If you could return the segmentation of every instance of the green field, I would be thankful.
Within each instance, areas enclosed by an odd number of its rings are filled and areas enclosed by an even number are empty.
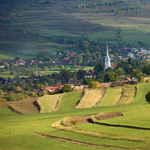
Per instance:
[[[109,149],[137,149],[141,150],[145,149],[149,149],[150,143],[150,121],[150,115],[149,111],[150,109],[150,105],[145,100],[144,94],[149,90],[149,84],[138,84],[138,93],[135,99],[132,103],[123,105],[103,106],[99,106],[90,108],[78,109],[74,109],[81,97],[81,91],[77,91],[65,93],[62,98],[58,109],[56,112],[35,114],[21,115],[14,112],[6,107],[0,109],[0,149],[3,150],[22,150],[47,149],[52,149],[63,150],[70,149],[77,150],[84,149],[82,150]],[[89,115],[93,114],[109,112],[116,112],[118,111],[123,111],[123,116],[104,120],[97,121],[96,119],[95,123],[89,124],[78,125],[75,127],[65,127],[62,129],[51,127],[51,125],[64,117],[71,116]],[[108,93],[110,96],[110,92],[106,92],[106,98],[108,98]],[[114,93],[114,89],[113,88],[112,93]]]
[[[122,94],[122,87],[117,88],[119,87],[115,88],[108,88],[106,92],[106,94],[104,98],[102,100],[98,105],[101,106],[107,106],[116,105],[120,99]]]

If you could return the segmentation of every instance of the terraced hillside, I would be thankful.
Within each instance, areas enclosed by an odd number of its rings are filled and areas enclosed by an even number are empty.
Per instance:
[[[106,92],[106,89],[104,88],[96,88],[94,89],[84,89],[84,94],[79,103],[76,107],[77,108],[89,108],[94,106],[101,101],[101,100]]]
[[[97,105],[100,106],[107,106],[116,105],[120,99],[122,95],[122,87],[117,88],[119,87],[115,88],[108,88],[105,96],[102,101]]]
[[[124,87],[124,92],[122,93],[122,97],[121,98],[118,102],[117,104],[126,104],[130,103],[134,100],[136,91],[135,86],[129,86],[125,88]]]
[[[54,95],[45,95],[37,99],[37,104],[39,105],[40,109],[40,113],[51,112],[56,111],[58,107],[63,94],[56,94]]]
[[[29,114],[21,115],[13,111],[7,107],[0,108],[0,149],[5,150],[23,150],[32,150],[36,149],[41,150],[45,149],[70,150],[107,150],[111,149],[116,150],[148,150],[150,146],[150,114],[149,112],[150,108],[150,104],[145,101],[145,93],[150,90],[150,86],[147,84],[138,84],[138,92],[136,97],[133,102],[125,105],[121,105],[105,106],[80,109],[74,109],[74,108],[81,97],[81,91],[75,91],[66,93],[62,96],[60,104],[58,110],[54,112],[43,113],[39,114]],[[64,125],[64,124],[69,118],[72,123],[73,120],[78,121],[77,125],[70,124]],[[115,117],[111,118],[110,119],[109,114],[115,114]],[[122,112],[121,115],[116,117],[117,112]],[[92,118],[94,122],[89,122],[89,118]],[[116,88],[115,88],[111,88],[113,93]],[[102,116],[99,121],[97,116]],[[107,91],[106,97],[111,91]],[[108,115],[107,119],[104,115]],[[103,117],[106,120],[102,120]]]

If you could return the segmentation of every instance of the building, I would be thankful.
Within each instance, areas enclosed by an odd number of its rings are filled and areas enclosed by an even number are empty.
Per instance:
[[[108,49],[108,45],[106,48],[106,53],[105,62],[105,66],[104,71],[110,67],[111,67],[110,63],[111,65],[110,60]]]

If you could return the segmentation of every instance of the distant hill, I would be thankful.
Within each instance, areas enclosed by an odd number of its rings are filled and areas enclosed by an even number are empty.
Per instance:
[[[33,0],[29,1],[13,0],[5,0],[7,1],[0,0],[0,41],[0,48],[9,51],[17,51],[22,49],[26,49],[24,45],[28,43],[36,49],[40,49],[37,43],[51,43],[68,44],[64,40],[72,39],[77,41],[84,40],[91,40],[95,41],[100,40],[104,42],[111,42],[118,38],[122,42],[135,44],[139,41],[149,43],[150,21],[149,17],[150,7],[149,9],[150,3],[149,1],[133,1],[127,0],[115,1],[102,1],[104,0],[96,1],[85,0],[79,1],[80,0],[75,1],[71,0],[67,1],[61,0]],[[50,46],[46,49],[53,50],[52,46]],[[46,48],[41,44],[40,48]],[[4,45],[7,44],[7,47]],[[117,29],[121,29],[120,31]]]

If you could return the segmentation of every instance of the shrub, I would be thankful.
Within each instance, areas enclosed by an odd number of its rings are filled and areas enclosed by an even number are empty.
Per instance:
[[[44,90],[43,90],[39,92],[38,95],[39,96],[48,95],[48,92]]]
[[[89,87],[90,88],[95,88],[99,87],[99,83],[96,81],[91,81]]]
[[[150,103],[150,91],[145,95],[146,101]]]
[[[71,85],[67,84],[65,84],[63,88],[63,92],[68,92],[72,91],[72,89]]]

